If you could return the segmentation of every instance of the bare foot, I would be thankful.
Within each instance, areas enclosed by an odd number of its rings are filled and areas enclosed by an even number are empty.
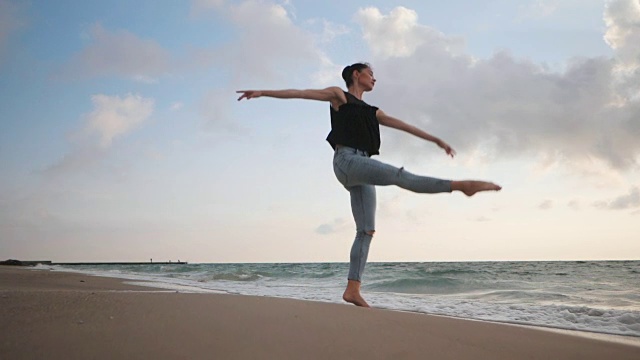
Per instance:
[[[370,307],[366,301],[362,297],[359,292],[353,292],[346,290],[343,295],[343,300],[349,303],[351,303],[357,306],[364,307]]]
[[[490,182],[480,181],[476,181],[469,180],[465,181],[452,181],[452,190],[457,190],[462,192],[468,196],[473,196],[475,193],[483,191],[497,191],[501,190],[501,186]]]
[[[361,297],[360,290],[361,282],[357,280],[352,280],[348,279],[347,286],[343,294],[343,300],[347,302],[355,305],[361,307],[365,307],[369,308],[370,307],[366,301]]]

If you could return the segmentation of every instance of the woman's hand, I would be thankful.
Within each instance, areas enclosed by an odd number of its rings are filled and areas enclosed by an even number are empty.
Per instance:
[[[239,101],[245,98],[248,100],[253,98],[257,98],[262,96],[262,92],[261,91],[251,90],[243,90],[241,91],[236,91],[236,93],[242,93],[242,94],[237,100]]]
[[[456,151],[449,145],[440,139],[436,139],[436,144],[440,147],[445,150],[446,153],[453,158],[456,154]]]

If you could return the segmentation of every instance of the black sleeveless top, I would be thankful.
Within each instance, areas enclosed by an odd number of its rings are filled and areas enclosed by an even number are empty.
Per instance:
[[[347,103],[341,105],[337,111],[332,106],[330,109],[332,130],[328,135],[326,139],[335,150],[337,144],[367,151],[370,156],[379,154],[380,142],[380,136],[379,123],[376,116],[377,107],[369,105],[348,92],[344,92],[347,100]]]

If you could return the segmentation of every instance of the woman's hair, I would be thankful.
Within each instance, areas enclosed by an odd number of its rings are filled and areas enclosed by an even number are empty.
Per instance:
[[[361,63],[355,63],[344,68],[342,72],[342,78],[343,78],[345,82],[347,87],[351,86],[353,83],[352,75],[354,70],[356,70],[359,72],[363,70],[364,69],[370,68],[370,64],[369,64],[365,62]]]

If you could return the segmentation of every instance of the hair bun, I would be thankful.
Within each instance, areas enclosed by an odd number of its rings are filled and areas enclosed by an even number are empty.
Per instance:
[[[344,81],[349,81],[352,73],[351,69],[352,67],[352,65],[348,65],[343,69],[342,74],[341,74]]]

